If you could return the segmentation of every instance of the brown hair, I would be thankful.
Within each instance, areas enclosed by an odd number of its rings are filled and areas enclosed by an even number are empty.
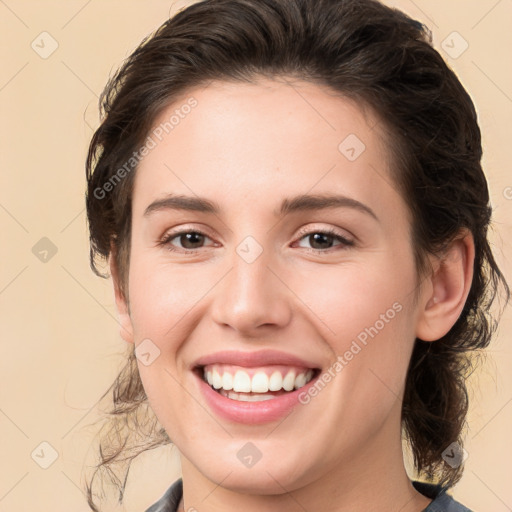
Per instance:
[[[443,464],[442,451],[455,440],[460,443],[468,405],[465,379],[473,366],[473,354],[488,345],[497,320],[489,312],[501,284],[509,300],[509,289],[495,261],[486,236],[492,214],[486,180],[481,167],[482,147],[476,112],[471,99],[456,76],[433,47],[430,33],[423,24],[374,0],[206,0],[194,4],[176,14],[140,44],[107,85],[99,101],[103,118],[91,141],[87,162],[87,212],[90,230],[91,266],[98,275],[97,258],[115,257],[120,273],[121,287],[128,300],[127,277],[129,262],[132,187],[136,166],[119,176],[119,171],[146,138],[159,112],[190,89],[213,80],[253,81],[260,77],[289,76],[319,84],[373,109],[387,129],[396,170],[394,178],[413,216],[412,232],[418,275],[428,272],[426,255],[438,253],[465,229],[472,233],[475,243],[474,277],[464,310],[450,332],[432,344],[416,340],[407,376],[402,412],[403,428],[411,447],[416,469],[423,477],[451,487],[460,477],[463,470]],[[102,461],[97,467],[107,473],[123,494],[126,478],[119,480],[114,469],[119,461],[128,463],[141,451],[171,441],[149,410],[133,352],[109,392],[113,394],[113,408],[100,445]],[[93,478],[88,486],[89,503],[93,509],[91,486]]]

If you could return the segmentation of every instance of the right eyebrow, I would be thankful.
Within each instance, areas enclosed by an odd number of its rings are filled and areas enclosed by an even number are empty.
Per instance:
[[[183,210],[194,211],[213,214],[219,214],[220,208],[217,204],[207,199],[203,198],[178,195],[169,195],[161,199],[156,200],[147,207],[144,212],[144,216],[148,216],[155,212],[168,209],[177,210]]]

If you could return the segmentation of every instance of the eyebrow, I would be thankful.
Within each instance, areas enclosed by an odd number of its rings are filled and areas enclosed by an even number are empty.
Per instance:
[[[371,208],[357,200],[343,195],[323,194],[310,195],[304,194],[293,197],[284,199],[281,204],[280,208],[274,211],[274,216],[284,216],[291,213],[302,211],[320,210],[334,208],[352,208],[367,214],[378,221],[378,217]],[[197,196],[189,196],[169,194],[165,197],[154,201],[144,210],[144,216],[148,216],[155,212],[163,210],[184,210],[217,215],[220,214],[221,209],[219,205],[213,201]]]

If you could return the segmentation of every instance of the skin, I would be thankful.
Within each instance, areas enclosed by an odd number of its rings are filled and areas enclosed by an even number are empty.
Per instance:
[[[192,95],[199,103],[142,161],[135,176],[130,266],[128,275],[129,305],[120,290],[120,274],[110,258],[123,339],[136,345],[149,338],[161,352],[149,366],[139,363],[139,370],[151,407],[180,451],[184,485],[184,509],[202,512],[227,511],[380,511],[421,512],[431,501],[413,489],[403,465],[400,416],[407,368],[415,337],[432,342],[447,333],[460,314],[471,284],[474,249],[471,235],[462,233],[442,257],[431,257],[432,275],[418,277],[410,239],[411,221],[407,206],[394,184],[383,126],[372,113],[316,84],[263,79],[254,84],[217,82],[190,91],[162,113],[155,126],[166,119]],[[346,351],[360,332],[373,325],[396,302],[403,307],[313,400],[297,407],[283,420],[261,425],[242,425],[216,417],[207,405],[189,368],[197,358],[221,350],[277,349],[303,358],[326,370]],[[302,194],[330,194],[343,194],[371,208],[377,218],[351,207],[295,212],[281,217],[274,214],[284,198]],[[220,214],[162,209],[144,216],[147,206],[170,193],[205,197],[221,206]],[[337,147],[350,134],[355,134],[367,147],[355,161],[349,161]],[[250,265],[236,253],[236,247],[250,234],[264,250]],[[160,245],[162,237],[182,229],[206,233],[191,251],[183,249],[183,236]],[[245,468],[236,454],[250,440],[263,455],[253,467]],[[330,237],[319,246],[307,235],[331,228],[355,243],[347,246]]]

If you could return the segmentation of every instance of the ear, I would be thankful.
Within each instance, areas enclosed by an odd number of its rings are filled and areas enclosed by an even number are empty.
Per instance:
[[[116,307],[119,315],[120,335],[127,343],[134,343],[132,322],[130,316],[128,302],[121,288],[119,273],[119,269],[117,267],[117,249],[113,243],[111,245],[111,252],[109,260],[110,271],[112,278],[115,296]]]
[[[472,284],[475,248],[472,234],[467,230],[463,230],[460,235],[450,245],[433,263],[433,271],[423,284],[424,291],[419,302],[420,308],[416,332],[416,337],[424,341],[435,341],[446,335],[458,319],[463,309]]]

